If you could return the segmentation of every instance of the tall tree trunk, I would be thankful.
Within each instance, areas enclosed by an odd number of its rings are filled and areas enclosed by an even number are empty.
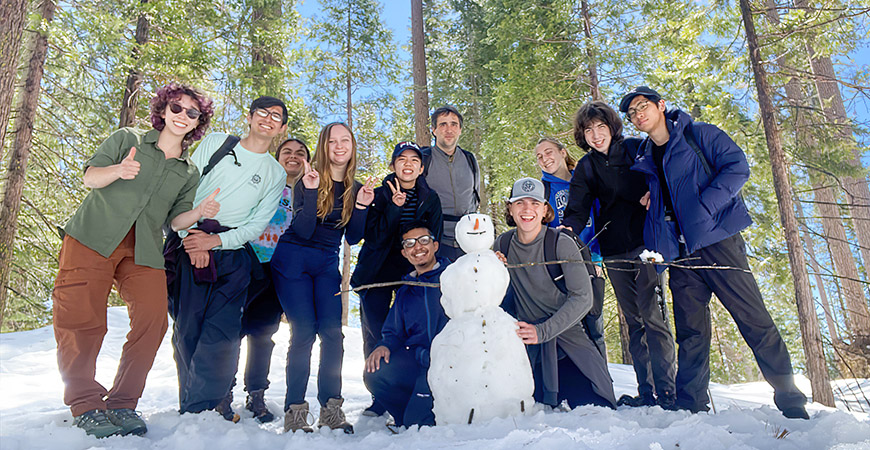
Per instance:
[[[802,233],[805,249],[809,258],[810,266],[815,274],[814,276],[819,294],[819,299],[825,313],[826,323],[828,327],[832,342],[836,345],[839,340],[838,331],[827,296],[823,279],[821,275],[821,269],[818,264],[815,254],[814,247],[814,243],[804,216],[800,201],[796,193],[792,191],[797,217],[798,223],[803,224],[804,232]]]
[[[143,75],[142,71],[138,68],[138,61],[141,56],[142,48],[148,41],[150,26],[149,20],[145,14],[141,13],[138,18],[135,34],[135,44],[132,51],[132,65],[129,70],[125,85],[125,89],[123,95],[118,128],[132,126],[135,122],[138,98]],[[141,0],[141,4],[146,4],[151,0]]]
[[[342,306],[342,324],[346,326],[348,324],[349,304],[349,294],[351,271],[350,272],[351,265],[352,251],[350,246],[346,240],[343,240],[343,254],[342,275],[341,288],[342,292],[341,296]],[[353,128],[352,99],[352,77],[351,63],[352,59],[351,52],[351,11],[350,2],[348,2],[348,7],[346,45],[346,109],[347,123],[348,127]]]
[[[603,100],[601,96],[597,71],[597,63],[593,43],[591,30],[592,24],[587,0],[581,0],[581,13],[583,18],[585,42],[586,46],[586,52],[588,60],[588,71],[590,90],[592,100],[597,101]]]
[[[821,342],[821,335],[807,274],[805,256],[800,243],[800,236],[791,199],[791,188],[788,168],[782,146],[766,73],[761,63],[761,54],[748,0],[739,0],[742,18],[745,28],[750,60],[758,93],[758,101],[770,157],[775,191],[777,196],[779,210],[789,252],[789,257],[797,303],[802,339],[812,391],[813,400],[827,406],[834,407],[834,399]]]
[[[427,84],[423,12],[423,0],[411,0],[412,38],[414,110],[415,136],[417,144],[423,147],[431,142],[429,126],[429,102]]]
[[[254,97],[266,95],[280,97],[284,80],[273,72],[274,68],[281,68],[283,60],[282,45],[276,45],[274,36],[280,26],[280,22],[282,14],[282,0],[247,0],[247,4],[251,7],[251,19],[248,33],[251,44],[251,65],[249,75],[252,81],[252,86]],[[289,126],[287,130],[273,138],[269,148],[270,152],[277,151],[277,147],[292,131]]]
[[[3,322],[3,312],[5,308],[10,267],[14,254],[14,240],[17,227],[17,222],[25,179],[27,164],[30,153],[34,125],[48,45],[47,27],[53,18],[56,5],[53,0],[43,0],[37,9],[42,21],[35,29],[40,31],[28,32],[27,42],[28,62],[23,75],[24,85],[18,103],[14,132],[14,142],[7,169],[7,176],[0,214],[0,326]]]
[[[18,69],[19,53],[27,12],[28,2],[24,0],[4,0],[0,6],[0,30],[4,30],[0,35],[0,161],[2,161],[5,147],[5,139],[15,91],[14,87]],[[5,284],[0,284],[0,289],[4,289]]]

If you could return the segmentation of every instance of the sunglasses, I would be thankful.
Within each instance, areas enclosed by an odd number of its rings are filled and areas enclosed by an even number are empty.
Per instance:
[[[401,243],[403,248],[412,248],[418,243],[425,246],[430,244],[434,241],[434,237],[430,235],[425,235],[415,238],[410,238],[402,240]]]
[[[185,110],[183,106],[177,103],[170,103],[169,106],[170,111],[174,114],[179,114],[183,111],[185,111],[188,118],[195,120],[199,118],[202,114],[200,111],[194,108],[190,108]]]

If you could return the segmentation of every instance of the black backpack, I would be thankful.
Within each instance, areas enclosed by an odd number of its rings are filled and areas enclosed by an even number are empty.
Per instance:
[[[235,160],[235,164],[239,166],[241,165],[238,161],[233,150],[235,146],[240,140],[239,136],[229,135],[219,149],[211,156],[206,166],[201,173],[200,179],[204,178],[216,165],[219,161],[229,154],[232,154]]]

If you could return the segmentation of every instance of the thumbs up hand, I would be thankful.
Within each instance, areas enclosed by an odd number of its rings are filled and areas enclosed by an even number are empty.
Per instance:
[[[140,163],[135,160],[136,148],[132,147],[129,153],[121,162],[122,163],[116,165],[117,174],[120,179],[131,180],[137,176],[140,170]]]
[[[216,195],[220,192],[220,188],[217,188],[196,207],[198,211],[200,216],[206,218],[213,218],[220,210],[220,203],[215,200]]]

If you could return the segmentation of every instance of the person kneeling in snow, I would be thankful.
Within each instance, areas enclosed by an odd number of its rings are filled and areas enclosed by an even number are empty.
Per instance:
[[[582,263],[560,263],[562,277],[553,277],[545,264],[510,269],[510,275],[516,316],[519,320],[517,333],[526,345],[534,374],[535,388],[534,397],[536,401],[555,407],[564,399],[571,408],[589,404],[614,408],[616,402],[611,378],[605,360],[585,331],[581,321],[592,306],[592,290],[587,271]],[[544,225],[553,220],[554,211],[544,198],[544,185],[538,179],[524,178],[514,183],[505,216],[507,224],[516,228],[500,235],[493,244],[503,262],[513,264],[559,260],[582,261],[581,251],[575,240],[565,231],[550,228]],[[555,255],[546,256],[548,244],[553,246]]]
[[[403,285],[398,291],[383,328],[381,340],[366,360],[365,385],[393,417],[397,426],[434,425],[433,401],[427,378],[431,342],[448,321],[440,302],[441,292],[438,287]],[[445,258],[435,258],[439,245],[426,225],[420,222],[412,222],[403,228],[401,253],[416,268],[403,280],[431,283],[438,283],[441,275],[449,263]]]

